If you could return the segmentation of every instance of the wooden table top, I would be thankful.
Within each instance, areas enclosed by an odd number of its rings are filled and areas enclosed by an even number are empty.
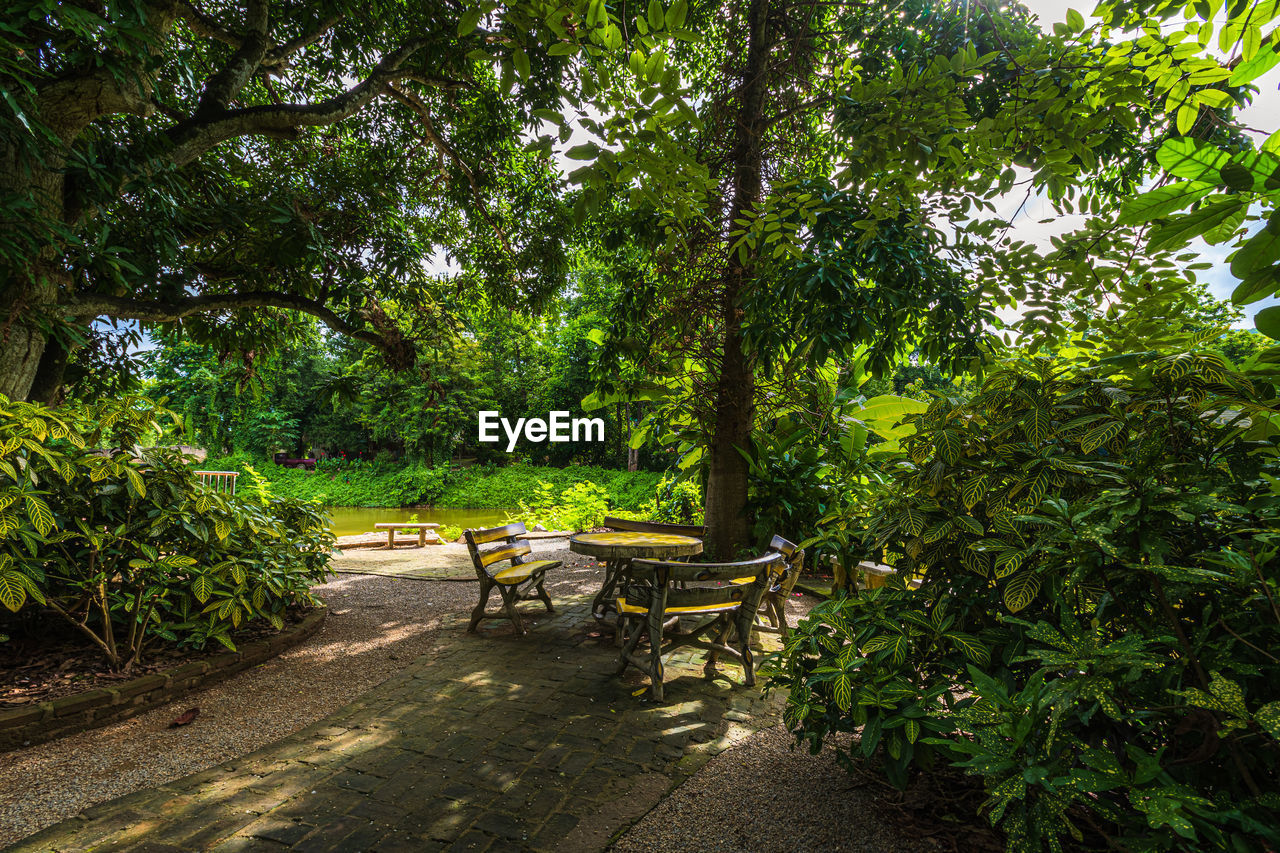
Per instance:
[[[618,531],[603,533],[580,533],[569,538],[570,550],[582,554],[608,559],[648,558],[653,559],[665,559],[700,554],[703,549],[702,541],[694,537],[672,534]]]

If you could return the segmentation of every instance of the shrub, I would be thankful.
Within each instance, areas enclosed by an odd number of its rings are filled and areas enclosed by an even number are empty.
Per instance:
[[[947,760],[984,780],[989,819],[1006,833],[1011,849],[1057,849],[1072,840],[1121,849],[1268,849],[1279,843],[1280,771],[1280,636],[1276,414],[1213,352],[1118,360],[1105,367],[1066,369],[1047,360],[1009,366],[990,377],[968,405],[939,397],[922,416],[873,519],[878,555],[901,572],[889,587],[819,607],[788,642],[775,684],[791,688],[785,720],[810,744],[865,723],[861,749],[881,755],[893,781],[903,784],[911,767]],[[921,580],[917,591],[902,582],[910,574]]]
[[[679,479],[671,475],[663,477],[657,486],[652,515],[659,522],[691,525],[702,521],[704,513],[702,489],[694,479]]]
[[[520,502],[518,512],[512,517],[531,526],[539,524],[550,530],[588,530],[599,525],[609,512],[607,494],[603,488],[593,483],[575,483],[558,495],[551,483],[539,482],[529,502]]]
[[[631,472],[605,469],[592,466],[570,466],[562,469],[521,464],[504,467],[475,466],[453,472],[437,505],[444,507],[489,507],[493,508],[518,507],[522,501],[528,504],[540,482],[546,482],[560,492],[578,483],[591,483],[601,488],[608,497],[610,510],[638,510],[649,502],[662,475],[651,472]]]
[[[315,506],[254,493],[247,497],[215,494],[199,483],[186,459],[174,449],[141,447],[170,414],[145,398],[129,397],[84,408],[60,410],[0,399],[0,602],[10,612],[43,607],[38,618],[64,619],[94,644],[113,668],[129,671],[153,639],[200,647],[212,639],[234,650],[230,630],[260,618],[280,628],[287,606],[311,601],[310,586],[324,579],[333,541],[326,516]]]

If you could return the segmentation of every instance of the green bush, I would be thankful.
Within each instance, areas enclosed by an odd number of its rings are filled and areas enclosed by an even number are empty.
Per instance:
[[[609,512],[608,496],[603,488],[593,483],[576,483],[557,495],[555,488],[550,483],[540,482],[528,502],[521,501],[517,512],[512,515],[513,520],[524,521],[528,526],[541,525],[549,530],[588,530],[600,525]]]
[[[559,492],[581,483],[591,483],[601,488],[607,496],[611,510],[638,511],[652,500],[662,474],[650,472],[631,472],[588,466],[574,466],[555,468],[526,465],[512,465],[507,467],[475,466],[453,472],[437,506],[466,508],[479,507],[495,508],[516,507],[532,499],[540,483],[548,483]]]
[[[319,502],[326,506],[395,507],[422,505],[459,508],[513,508],[530,500],[540,482],[548,482],[559,492],[581,482],[600,486],[607,496],[611,511],[640,511],[652,502],[661,477],[659,473],[618,471],[589,466],[572,466],[564,469],[528,465],[478,466],[459,468],[400,465],[385,460],[377,464],[356,460],[323,460],[315,472],[279,467],[270,461],[239,454],[206,460],[203,467],[220,470],[234,470],[248,474],[250,470],[267,479],[270,491],[277,496]]]
[[[671,475],[663,477],[657,486],[654,504],[654,519],[660,522],[690,525],[701,523],[704,515],[703,494],[698,482],[692,479],[679,479]]]
[[[905,783],[911,768],[950,762],[983,779],[988,816],[1017,850],[1060,849],[1065,843],[1128,850],[1266,850],[1280,843],[1280,607],[1280,497],[1275,406],[1254,402],[1274,392],[1252,387],[1211,352],[1115,360],[1106,367],[1066,368],[1044,359],[995,372],[967,405],[939,397],[922,416],[872,520],[878,557],[900,569],[889,587],[822,605],[789,639],[775,684],[791,689],[784,718],[800,739],[819,745],[830,733],[864,727],[860,750],[880,756],[893,782]]]
[[[326,516],[315,505],[269,497],[260,486],[240,496],[216,494],[199,483],[187,459],[172,448],[142,448],[169,414],[146,398],[132,397],[87,407],[52,410],[41,406],[0,401],[0,605],[28,620],[59,619],[74,627],[97,647],[112,668],[128,671],[140,660],[148,643],[160,638],[176,644],[200,647],[212,639],[234,650],[230,631],[258,618],[281,628],[286,607],[312,601],[309,588],[325,578],[333,540]]]

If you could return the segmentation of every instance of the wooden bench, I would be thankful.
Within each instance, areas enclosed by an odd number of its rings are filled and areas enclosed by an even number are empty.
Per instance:
[[[685,525],[605,517],[600,525],[617,531],[649,533],[659,533],[689,536],[700,539],[705,538],[705,527],[696,525]]]
[[[427,533],[437,529],[442,525],[435,523],[404,522],[406,523],[374,523],[375,530],[386,530],[388,535],[388,543],[385,549],[395,549],[395,535],[397,530],[416,530],[418,535],[418,547],[424,547],[427,543]],[[442,544],[437,534],[433,535],[433,544]]]
[[[521,538],[527,533],[524,523],[519,522],[495,528],[464,530],[464,535],[480,584],[479,602],[473,610],[468,632],[474,632],[482,619],[506,618],[511,620],[517,634],[527,633],[520,615],[515,606],[517,602],[537,599],[543,602],[548,612],[554,612],[552,602],[544,587],[546,571],[563,565],[560,561],[534,560],[527,558],[532,549],[528,542]],[[497,587],[503,602],[502,611],[486,612],[486,607],[491,591]],[[498,563],[510,561],[508,566],[499,567]]]
[[[765,593],[779,581],[786,558],[775,550],[740,563],[688,563],[639,559],[632,560],[626,594],[617,600],[623,644],[617,674],[622,675],[630,664],[649,674],[651,698],[661,701],[664,695],[662,658],[681,646],[691,645],[709,650],[704,671],[708,677],[713,676],[718,655],[727,653],[742,662],[745,686],[755,684],[753,655],[749,646],[751,629]],[[677,617],[703,617],[706,621],[685,632],[679,629]],[[700,581],[730,582],[722,587],[674,588],[674,584]],[[647,634],[650,648],[644,655],[636,652],[640,641]],[[736,631],[736,650],[725,642]],[[714,631],[714,640],[701,639]],[[752,582],[741,582],[749,576]]]

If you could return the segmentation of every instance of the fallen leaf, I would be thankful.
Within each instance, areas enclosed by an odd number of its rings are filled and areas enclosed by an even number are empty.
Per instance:
[[[175,728],[187,725],[194,721],[201,711],[198,707],[193,707],[176,718],[169,724],[169,728]]]

